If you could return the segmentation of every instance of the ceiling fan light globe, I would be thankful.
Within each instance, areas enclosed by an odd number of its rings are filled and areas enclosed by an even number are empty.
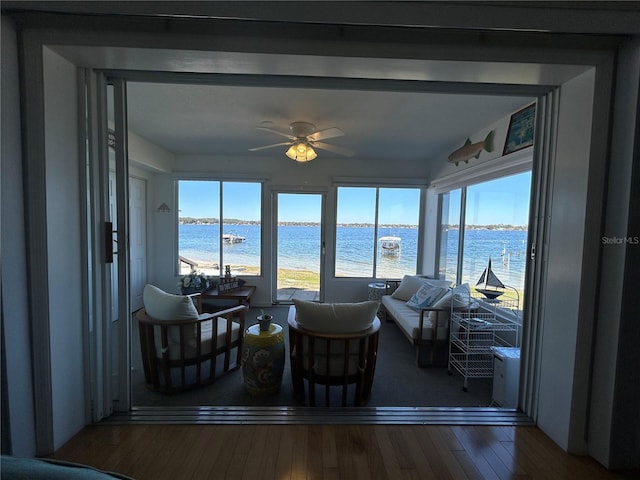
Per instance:
[[[306,151],[306,161],[310,161],[316,158],[317,156],[317,154],[312,147],[308,147]]]
[[[317,155],[313,148],[303,142],[298,143],[293,145],[286,151],[286,156],[295,161],[304,163],[315,159]]]

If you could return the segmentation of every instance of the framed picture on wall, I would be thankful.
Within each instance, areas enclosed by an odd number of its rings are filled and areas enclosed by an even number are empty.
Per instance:
[[[509,154],[533,145],[535,125],[535,118],[536,112],[534,103],[511,115],[510,121],[504,146],[503,155]]]

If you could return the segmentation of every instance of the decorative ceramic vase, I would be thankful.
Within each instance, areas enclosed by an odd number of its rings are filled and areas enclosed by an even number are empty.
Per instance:
[[[267,331],[262,331],[260,325],[256,324],[246,329],[243,343],[242,362],[243,377],[246,390],[250,395],[259,396],[276,393],[280,389],[285,361],[285,354],[284,331],[280,325],[269,323]]]

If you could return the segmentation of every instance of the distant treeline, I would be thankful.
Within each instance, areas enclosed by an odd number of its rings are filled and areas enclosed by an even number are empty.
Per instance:
[[[183,217],[179,217],[179,223],[184,224],[219,224],[220,220],[218,218],[204,217],[206,218]],[[225,219],[225,224],[244,225],[260,225],[260,221],[256,221],[235,219],[231,218],[232,219]]]
[[[220,222],[218,218],[204,218],[180,217],[178,221],[182,224],[200,224],[204,225],[215,224],[219,224]],[[225,219],[225,225],[260,225],[259,221],[232,219]],[[286,226],[319,226],[320,222],[279,222],[279,225]],[[345,227],[373,227],[375,224],[365,223],[339,223],[338,226]],[[380,227],[391,228],[417,228],[417,225],[393,224],[387,224],[385,225],[379,225]]]
[[[495,224],[488,225],[465,225],[465,228],[471,230],[528,230],[528,225]],[[180,217],[178,221],[182,224],[201,224],[205,225],[212,224],[220,224],[219,218],[206,218]],[[260,225],[260,221],[245,220],[229,218],[231,219],[225,219],[225,225]],[[319,226],[319,222],[278,222],[282,226]],[[369,228],[374,227],[374,224],[368,223],[339,223],[338,226],[343,227],[356,227]],[[417,228],[417,225],[397,224],[382,224],[378,227],[387,228]],[[443,225],[444,228],[453,229],[459,229],[459,224],[453,224],[449,225]]]
[[[528,225],[520,225],[500,224],[478,225],[472,225],[466,224],[464,229],[473,230],[513,230],[528,231]],[[443,227],[449,229],[453,229],[458,230],[460,225],[456,224],[448,225],[444,224]]]

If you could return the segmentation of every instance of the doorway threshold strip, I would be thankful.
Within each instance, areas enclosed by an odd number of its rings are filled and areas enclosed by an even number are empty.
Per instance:
[[[240,406],[202,407],[135,407],[129,412],[119,412],[102,421],[103,424],[210,424],[214,425],[235,424],[325,424],[329,425],[354,424],[461,425],[482,425],[517,426],[536,425],[531,419],[518,410],[486,407],[355,407],[345,408],[309,407],[262,407]]]

